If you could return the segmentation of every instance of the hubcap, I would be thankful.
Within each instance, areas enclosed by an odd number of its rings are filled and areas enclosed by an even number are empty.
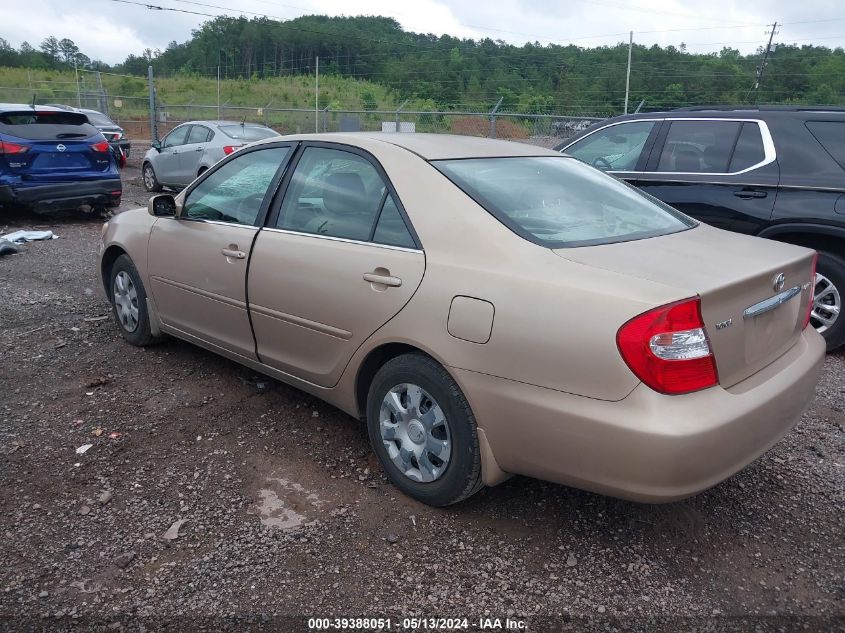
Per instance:
[[[451,441],[449,425],[441,408],[434,398],[418,385],[403,382],[389,390],[384,398],[380,408],[379,423],[382,441],[393,464],[409,479],[419,482],[432,482],[441,477],[449,464],[451,453]]]
[[[833,326],[840,314],[841,310],[841,297],[839,291],[830,280],[823,275],[816,272],[813,301],[813,307],[811,313],[811,323],[821,334]]]
[[[154,175],[151,167],[148,164],[144,169],[143,175],[145,184],[148,189],[152,189],[154,185]]]
[[[113,299],[116,312],[121,325],[127,332],[134,332],[137,328],[139,320],[139,311],[137,291],[131,276],[126,271],[119,271],[115,277],[113,285]]]

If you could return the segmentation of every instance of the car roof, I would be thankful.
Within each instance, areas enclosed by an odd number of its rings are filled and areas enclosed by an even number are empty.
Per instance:
[[[281,139],[301,141],[305,140],[331,142],[356,146],[370,146],[374,142],[401,147],[427,160],[458,159],[469,158],[530,156],[561,156],[558,152],[530,144],[479,137],[446,134],[377,132],[354,132],[350,133],[333,133],[294,135],[265,139],[258,143],[277,142]]]
[[[40,105],[24,104],[4,103],[0,103],[0,112],[38,111],[66,112],[67,110],[52,106]]]
[[[845,108],[830,106],[750,106],[699,106],[663,111],[643,112],[612,117],[596,123],[593,127],[605,125],[610,122],[616,122],[630,120],[688,118],[721,118],[767,120],[780,119],[809,119],[821,117],[839,119],[845,119]]]
[[[232,125],[241,126],[242,124],[246,127],[259,127],[264,128],[268,126],[263,125],[265,124],[246,121],[247,122],[231,120],[193,120],[180,123],[176,127],[187,125],[206,125],[215,126]]]

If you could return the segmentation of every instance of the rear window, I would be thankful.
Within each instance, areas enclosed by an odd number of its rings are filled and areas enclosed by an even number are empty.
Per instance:
[[[248,141],[255,141],[260,140],[278,135],[279,134],[270,128],[254,126],[228,125],[218,127],[222,132],[231,138]]]
[[[103,114],[98,112],[86,112],[85,114],[90,122],[91,123],[96,126],[108,126],[113,127],[117,125],[113,121]]]
[[[648,238],[677,232],[693,227],[696,223],[667,205],[612,177],[569,157],[513,157],[432,161],[434,166],[495,217],[525,239],[550,248],[572,247],[606,244]]]
[[[89,123],[85,115],[76,112],[56,111],[22,111],[20,112],[6,112],[0,113],[0,132],[12,136],[34,140],[40,140],[64,138],[86,138],[99,133],[98,129]]]
[[[805,124],[815,138],[841,167],[845,170],[845,122],[825,121],[809,121]]]

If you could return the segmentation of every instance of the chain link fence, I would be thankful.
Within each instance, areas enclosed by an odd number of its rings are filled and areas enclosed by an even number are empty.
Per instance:
[[[323,110],[255,106],[192,104],[172,104],[157,102],[154,115],[155,129],[150,126],[149,98],[145,97],[109,96],[99,91],[78,92],[40,88],[36,89],[0,87],[0,102],[31,103],[34,99],[37,104],[55,103],[94,109],[105,112],[119,125],[125,129],[129,138],[142,144],[155,137],[160,138],[180,123],[197,120],[226,120],[264,124],[282,134],[325,132],[382,131],[408,133],[445,133],[505,139],[553,147],[605,117],[564,114],[526,114],[505,112],[352,110],[327,108]]]

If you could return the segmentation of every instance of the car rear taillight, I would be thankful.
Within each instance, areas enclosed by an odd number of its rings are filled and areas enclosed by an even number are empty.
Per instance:
[[[624,360],[635,375],[649,387],[661,393],[674,395],[692,392],[711,387],[718,383],[718,376],[714,358],[701,316],[700,299],[696,297],[656,308],[631,319],[620,328],[617,334],[617,345]]]
[[[223,149],[225,155],[228,155],[232,153],[241,147],[240,145],[235,145],[237,146],[224,146]]]
[[[91,145],[92,150],[96,152],[108,152],[110,148],[108,141],[102,141]]]
[[[809,283],[810,292],[802,329],[806,329],[809,324],[811,319],[811,315],[814,303],[816,270],[818,259],[818,254],[817,251],[814,255]]]
[[[27,152],[29,150],[29,146],[19,144],[6,141],[0,141],[0,154],[19,154]]]

